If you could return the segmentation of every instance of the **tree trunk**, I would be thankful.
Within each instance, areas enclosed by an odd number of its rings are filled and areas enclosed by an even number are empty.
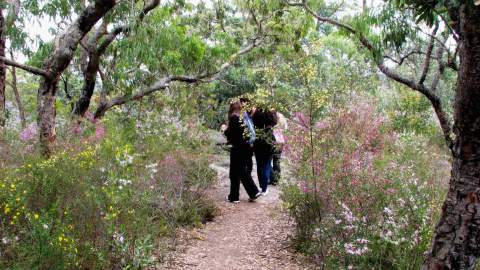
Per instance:
[[[89,107],[91,98],[94,92],[96,81],[97,73],[99,69],[99,56],[94,53],[89,53],[89,60],[88,64],[84,73],[84,83],[82,89],[80,98],[78,99],[72,112],[72,114],[81,117],[85,114]]]
[[[40,140],[41,150],[43,155],[48,157],[52,152],[52,147],[54,142],[56,138],[55,121],[56,114],[55,101],[55,96],[57,88],[58,83],[58,79],[54,80],[48,79],[44,79],[41,83],[38,91],[37,98],[37,106],[38,124]]]
[[[456,137],[453,152],[454,156],[449,190],[443,206],[440,220],[436,228],[432,245],[425,262],[425,269],[474,269],[480,253],[480,7],[466,4],[462,4],[459,11],[458,33],[460,38],[459,44],[460,68],[458,74],[455,105],[455,126],[454,130]]]
[[[15,67],[11,67],[12,83],[12,85],[11,86],[15,96],[15,98],[19,112],[20,119],[21,121],[21,125],[23,129],[26,127],[26,122],[25,113],[24,109],[19,92],[18,93],[17,82],[16,69]],[[11,56],[13,60],[13,53],[11,53]]]
[[[39,134],[39,138],[42,154],[47,157],[51,154],[56,135],[55,126],[55,118],[56,114],[55,105],[56,93],[60,76],[70,63],[74,55],[74,53],[79,43],[83,38],[102,17],[116,4],[116,0],[95,0],[93,4],[86,8],[75,22],[67,28],[67,30],[55,38],[55,45],[53,53],[45,61],[43,65],[45,70],[49,71],[50,76],[42,78],[37,95],[37,106]]]
[[[6,66],[2,60],[0,63],[0,129],[3,133],[3,128],[5,127],[6,121],[5,95],[6,70]],[[0,57],[5,57],[5,43],[6,39],[5,30],[5,19],[3,13],[3,11],[0,7]]]

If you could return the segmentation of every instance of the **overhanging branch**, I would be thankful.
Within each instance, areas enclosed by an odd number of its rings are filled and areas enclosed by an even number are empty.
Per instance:
[[[133,28],[133,24],[134,23],[115,27],[110,33],[105,32],[109,23],[105,21],[89,41],[88,48],[88,62],[83,70],[83,74],[84,80],[80,97],[78,98],[72,111],[72,115],[83,116],[90,106],[90,101],[95,89],[97,74],[99,70],[100,61],[101,57],[120,33],[128,33]],[[143,21],[146,15],[160,4],[160,0],[150,0],[144,7],[138,16],[138,21]],[[99,46],[98,44],[99,38],[105,36]]]
[[[6,65],[19,68],[33,74],[45,77],[47,78],[50,77],[50,73],[45,70],[38,68],[34,67],[19,63],[5,57],[0,57],[0,61],[3,61],[5,64]]]
[[[172,82],[181,82],[189,84],[200,83],[208,83],[217,79],[221,73],[228,69],[240,56],[249,52],[260,45],[264,40],[260,37],[255,37],[250,44],[241,49],[230,57],[229,60],[222,64],[216,71],[209,73],[204,73],[193,76],[166,76],[157,81],[149,87],[143,89],[132,95],[126,95],[113,98],[111,100],[102,102],[95,112],[95,118],[100,118],[110,109],[116,106],[122,105],[133,100],[139,100],[146,96],[167,88]]]
[[[411,56],[415,54],[422,54],[424,53],[419,50],[413,50],[408,53],[402,56],[401,56],[399,60],[395,59],[395,58],[388,55],[384,55],[383,57],[387,59],[389,59],[394,62],[399,66],[401,66],[404,62],[407,59]]]
[[[383,57],[375,58],[375,62],[380,71],[389,78],[402,84],[424,95],[431,103],[438,118],[448,147],[453,153],[453,140],[451,135],[452,127],[449,119],[442,106],[441,99],[435,94],[433,90],[423,85],[423,82],[418,84],[415,80],[406,78],[397,73],[386,65]],[[356,36],[360,42],[370,53],[375,54],[375,48],[371,42],[360,32],[356,30],[351,26],[331,18],[321,16],[311,9],[308,5],[305,0],[301,2],[288,3],[288,5],[293,6],[301,7],[319,21],[322,22],[328,23],[346,31]]]
[[[104,39],[103,41],[97,49],[97,53],[101,55],[115,39],[119,34],[124,33],[128,33],[133,27],[132,23],[127,25],[123,25],[115,27]],[[150,0],[144,7],[138,16],[138,22],[142,22],[148,13],[154,9],[160,4],[160,0]]]

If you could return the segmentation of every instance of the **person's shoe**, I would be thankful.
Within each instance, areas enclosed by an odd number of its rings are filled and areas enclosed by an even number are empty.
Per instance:
[[[249,202],[253,202],[258,198],[262,196],[262,192],[258,192],[253,198],[249,198]]]
[[[267,195],[269,191],[268,190],[267,188],[266,190],[261,192],[262,193],[262,197],[263,196]]]
[[[240,203],[240,200],[230,200],[228,196],[228,194],[225,198],[225,201],[231,203],[235,204]]]

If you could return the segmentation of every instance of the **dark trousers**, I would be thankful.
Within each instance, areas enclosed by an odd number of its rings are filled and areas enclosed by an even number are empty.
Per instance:
[[[252,151],[246,147],[237,147],[233,146],[231,150],[230,155],[230,170],[229,174],[230,178],[230,193],[228,197],[229,201],[234,201],[239,200],[239,196],[240,182],[242,183],[247,193],[250,198],[254,198],[259,191],[251,176]]]
[[[262,192],[266,192],[269,183],[272,169],[272,156],[270,155],[266,155],[262,154],[256,154],[257,167],[257,171],[259,182]]]
[[[272,159],[273,163],[273,167],[271,173],[270,179],[270,183],[275,184],[280,180],[281,174],[281,162],[282,148],[277,148],[279,149],[276,149]]]

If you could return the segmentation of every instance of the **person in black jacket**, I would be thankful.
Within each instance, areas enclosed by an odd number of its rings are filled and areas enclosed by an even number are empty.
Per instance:
[[[252,178],[251,173],[249,170],[249,160],[251,161],[253,153],[251,144],[249,138],[247,126],[244,122],[244,120],[241,116],[241,102],[234,102],[230,104],[229,114],[228,112],[229,120],[228,127],[225,131],[228,143],[232,145],[230,156],[230,170],[229,174],[230,180],[230,193],[227,197],[226,200],[233,203],[239,203],[239,196],[240,182],[242,183],[251,201],[252,201],[259,197],[261,194],[258,189]]]
[[[255,113],[252,117],[252,119],[256,129],[256,139],[254,145],[254,149],[257,166],[257,171],[260,187],[261,187],[262,195],[266,195],[268,192],[267,188],[270,181],[272,168],[272,160],[275,150],[274,146],[275,138],[273,134],[273,128],[277,123],[276,112],[261,109],[257,109]]]

